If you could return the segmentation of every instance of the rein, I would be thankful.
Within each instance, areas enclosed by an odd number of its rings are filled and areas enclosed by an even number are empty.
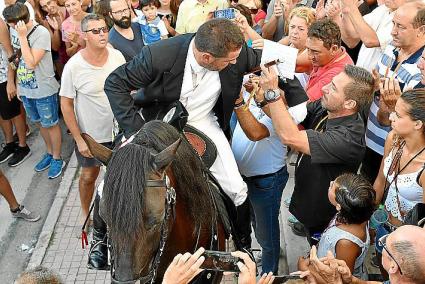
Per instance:
[[[146,187],[166,187],[166,199],[165,197],[166,206],[165,215],[161,225],[160,241],[159,246],[147,275],[141,276],[139,278],[127,281],[119,281],[114,278],[114,264],[113,253],[111,259],[111,277],[112,283],[123,284],[132,284],[139,280],[141,284],[154,283],[157,273],[158,266],[159,266],[161,257],[164,251],[164,248],[168,238],[169,232],[169,221],[175,219],[175,215],[176,193],[174,188],[170,184],[169,178],[166,174],[163,179],[159,180],[146,180]]]

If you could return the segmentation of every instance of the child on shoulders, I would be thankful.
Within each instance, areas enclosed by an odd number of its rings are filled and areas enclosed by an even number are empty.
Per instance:
[[[168,31],[166,27],[164,22],[160,18],[157,12],[159,5],[158,0],[142,0],[140,5],[143,15],[139,18],[139,22],[143,39],[145,45],[149,45],[162,39],[168,38]]]

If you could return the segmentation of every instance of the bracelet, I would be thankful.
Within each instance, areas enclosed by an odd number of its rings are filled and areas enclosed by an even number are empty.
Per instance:
[[[264,98],[263,100],[259,102],[257,101],[255,101],[258,108],[262,108],[268,104],[268,103]]]
[[[243,99],[241,102],[237,103],[234,105],[234,109],[238,109],[245,105],[245,101]]]

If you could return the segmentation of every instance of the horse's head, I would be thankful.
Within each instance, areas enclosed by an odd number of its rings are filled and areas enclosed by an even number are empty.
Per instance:
[[[186,251],[196,244],[201,228],[211,228],[213,220],[217,218],[203,170],[203,164],[189,143],[184,138],[179,146],[181,135],[172,125],[159,121],[151,121],[145,124],[130,144],[122,147],[114,153],[91,140],[86,136],[82,135],[94,156],[108,166],[105,178],[105,183],[100,207],[101,215],[107,224],[109,231],[109,239],[112,245],[113,273],[113,278],[123,283],[146,276],[153,270],[158,249],[160,248],[165,236],[164,229],[168,229],[182,239],[183,243],[171,238],[167,244],[162,263],[158,272],[162,274],[168,264],[169,258],[179,252]],[[172,201],[171,194],[172,190],[166,186],[166,176],[171,178],[171,183],[176,190],[178,197],[178,203],[176,209],[176,219],[173,226],[163,226],[167,213],[167,200]],[[180,226],[178,231],[174,226]],[[163,277],[159,274],[158,279]]]
[[[180,144],[180,139],[162,151],[158,153],[153,149],[137,143],[129,143],[113,153],[109,161],[105,178],[104,191],[101,206],[101,215],[105,220],[109,229],[109,235],[112,246],[112,283],[133,283],[140,278],[143,284],[153,277],[159,263],[159,257],[162,252],[173,216],[175,201],[175,193],[167,174],[170,165],[175,157],[177,149]]]

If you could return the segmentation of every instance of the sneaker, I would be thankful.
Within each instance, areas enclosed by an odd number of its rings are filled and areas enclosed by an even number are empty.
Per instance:
[[[11,212],[13,217],[16,218],[21,218],[27,221],[31,222],[35,222],[39,220],[40,219],[40,215],[37,215],[28,210],[22,205],[20,205],[19,210],[16,212]]]
[[[12,142],[11,143],[3,144],[2,143],[3,149],[0,153],[0,163],[6,162],[6,161],[12,157],[14,153],[17,146],[16,143]]]
[[[61,159],[52,159],[48,173],[48,178],[51,179],[58,178],[56,177],[60,176],[65,165],[65,162]]]
[[[11,158],[8,162],[8,165],[12,167],[18,166],[19,165],[25,161],[31,154],[31,150],[30,149],[27,145],[24,147],[17,146],[15,152]]]
[[[34,169],[36,172],[40,172],[45,170],[50,167],[51,163],[51,162],[53,159],[52,155],[48,153],[47,152],[37,164]]]

